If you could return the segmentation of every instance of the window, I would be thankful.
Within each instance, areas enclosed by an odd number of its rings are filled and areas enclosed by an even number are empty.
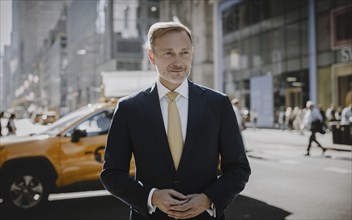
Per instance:
[[[260,51],[261,46],[260,45],[260,35],[259,37],[258,35],[251,38],[250,37],[250,41],[248,47],[249,49],[251,46],[251,58],[252,66],[254,67],[262,65],[262,59]]]
[[[120,53],[141,53],[142,49],[142,47],[139,41],[125,41],[119,40],[117,43],[117,52]]]
[[[274,30],[272,33],[271,39],[272,43],[272,58],[273,62],[281,61],[284,60],[285,50],[285,35],[284,28],[282,27],[279,28]]]
[[[351,26],[352,14],[352,6],[348,7],[345,7],[334,10],[331,14],[332,32],[331,30],[332,36],[332,48],[337,49],[350,44],[352,43],[352,30]]]
[[[87,136],[94,136],[106,134],[108,133],[109,128],[112,117],[112,111],[108,112],[109,111],[105,111],[95,115],[87,120],[78,125],[79,126],[75,129],[82,130],[83,132],[83,130],[87,132]]]
[[[300,28],[298,23],[294,23],[294,24],[286,26],[286,33],[287,39],[286,37],[287,48],[286,46],[287,52],[287,59],[299,57],[300,55],[300,38],[299,34],[300,32]]]
[[[261,57],[264,65],[265,64],[270,64],[272,61],[272,49],[273,51],[272,42],[272,34],[271,32],[261,33],[261,40],[259,41],[266,43],[261,43]]]
[[[235,6],[228,9],[223,12],[223,34],[225,35],[227,34],[235,31],[238,30],[239,26],[239,10],[238,6]]]
[[[128,28],[129,13],[129,8],[127,5],[123,7],[124,13],[124,28]]]

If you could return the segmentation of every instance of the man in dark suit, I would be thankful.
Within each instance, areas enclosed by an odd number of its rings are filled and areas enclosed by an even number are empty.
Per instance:
[[[250,174],[250,169],[237,121],[229,98],[225,95],[195,84],[187,79],[190,72],[194,50],[190,30],[182,24],[173,22],[160,22],[151,26],[148,35],[150,47],[148,54],[150,60],[158,72],[158,78],[155,84],[143,91],[120,100],[114,114],[108,137],[105,155],[105,161],[101,175],[102,182],[108,191],[131,207],[130,219],[153,219],[157,220],[176,219],[225,219],[224,211],[232,201],[244,188]],[[135,159],[136,173],[134,178],[129,176],[129,167],[132,153]],[[217,166],[221,160],[220,173]]]

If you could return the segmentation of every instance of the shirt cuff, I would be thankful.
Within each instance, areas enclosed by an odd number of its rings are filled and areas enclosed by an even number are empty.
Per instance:
[[[215,218],[216,218],[216,209],[214,203],[211,203],[210,208],[206,209],[206,212],[211,216]]]
[[[147,205],[149,214],[151,214],[155,212],[156,208],[156,206],[154,205],[152,205],[152,200],[151,202],[152,196],[155,190],[156,190],[158,189],[154,188],[152,189],[151,190],[148,197]]]

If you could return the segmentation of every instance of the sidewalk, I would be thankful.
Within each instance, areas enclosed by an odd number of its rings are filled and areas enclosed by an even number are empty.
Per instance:
[[[252,128],[248,128],[242,132],[243,138],[245,143],[248,148],[252,148],[253,143],[267,145],[273,144],[278,145],[283,145],[299,147],[306,148],[308,144],[310,134],[311,133],[307,131],[300,135],[298,131],[292,131],[275,129],[259,128],[256,129]],[[352,145],[348,145],[334,144],[332,137],[332,132],[329,132],[323,135],[321,134],[316,134],[316,137],[323,147],[325,147],[329,150],[343,151],[350,152],[352,151]]]

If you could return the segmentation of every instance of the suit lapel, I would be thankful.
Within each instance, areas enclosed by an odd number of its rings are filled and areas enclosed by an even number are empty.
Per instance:
[[[176,172],[171,154],[168,143],[167,137],[160,107],[160,103],[157,90],[156,84],[150,89],[143,91],[146,95],[145,99],[143,101],[143,106],[145,113],[145,114],[149,120],[149,124],[154,135],[154,138],[156,142],[156,146],[159,148],[173,172]]]
[[[178,171],[180,171],[191,152],[193,146],[195,146],[195,142],[199,136],[200,132],[204,119],[205,115],[206,103],[206,98],[201,94],[205,91],[200,87],[196,85],[189,81],[189,98],[188,117],[186,137],[184,148],[181,159]]]

